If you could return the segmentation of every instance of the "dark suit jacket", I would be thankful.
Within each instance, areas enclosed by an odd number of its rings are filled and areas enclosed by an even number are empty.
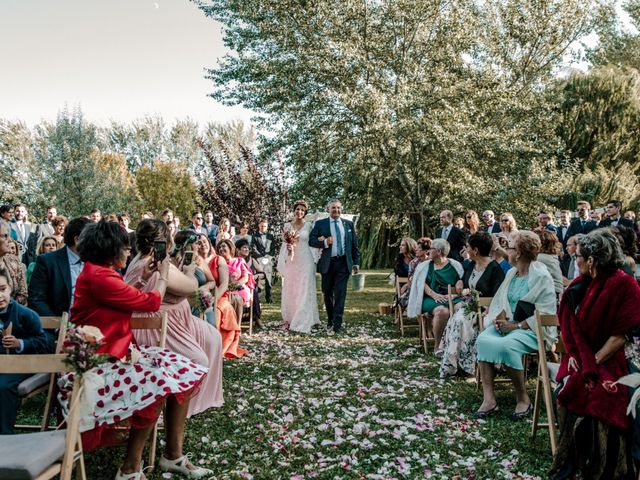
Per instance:
[[[310,234],[309,245],[314,248],[323,248],[322,253],[317,265],[317,271],[322,274],[328,273],[329,269],[332,246],[325,247],[324,241],[317,240],[321,236],[326,238],[332,236],[330,222],[330,217],[316,222]],[[345,249],[345,254],[349,271],[356,265],[359,266],[361,260],[355,228],[353,223],[343,218],[342,219],[345,237],[344,241]]]
[[[71,275],[67,251],[68,246],[53,252],[38,256],[28,289],[28,306],[42,316],[60,316],[65,312],[69,312],[71,300]]]
[[[494,259],[487,266],[476,284],[475,290],[479,291],[481,297],[492,297],[494,296],[505,277],[505,273],[500,266]],[[464,288],[470,288],[469,281],[476,263],[472,261],[465,265],[463,280]]]
[[[496,220],[493,224],[493,228],[491,234],[500,233],[501,231],[501,227],[499,222],[497,221]],[[485,225],[483,225],[482,228],[483,231],[488,232],[488,227]]]
[[[450,251],[447,258],[452,258],[462,263],[463,259],[462,260],[461,250],[465,247],[466,241],[466,233],[462,230],[454,226],[453,226],[451,230],[447,239],[450,245]],[[441,226],[436,232],[435,238],[441,238],[443,228]]]
[[[215,246],[217,236],[218,232],[218,225],[214,224],[211,225],[211,227],[207,227],[207,225],[203,224],[204,229],[207,230],[207,235],[211,243]]]
[[[587,234],[598,227],[595,222],[590,220],[585,222],[584,228],[580,219],[574,219],[571,223],[567,232],[566,237],[567,241],[571,237],[579,233]],[[566,240],[564,244],[566,245]]]
[[[266,233],[267,245],[263,245],[261,235],[259,232],[252,235],[252,245],[253,255],[256,259],[268,255],[272,257],[275,256],[275,241],[274,236],[270,233]]]
[[[556,234],[558,238],[558,239],[562,244],[562,249],[563,253],[566,253],[566,244],[570,236],[569,236],[571,224],[570,225],[565,227],[561,225],[557,226],[557,229]],[[564,238],[562,235],[564,229]]]
[[[627,228],[634,229],[634,222],[621,216],[618,222],[618,226],[623,226]],[[598,226],[598,228],[601,228],[610,227],[612,223],[611,219],[607,218],[607,219],[602,220]]]
[[[12,335],[23,341],[23,350],[19,353],[24,354],[40,354],[53,353],[55,347],[53,337],[46,334],[42,327],[39,316],[32,310],[19,304],[12,299],[6,313],[0,316],[0,325],[7,325],[10,321],[12,325]],[[4,354],[5,351],[0,342],[0,354]]]

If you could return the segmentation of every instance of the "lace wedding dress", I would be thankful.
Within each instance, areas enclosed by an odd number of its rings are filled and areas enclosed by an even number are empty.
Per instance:
[[[313,326],[320,323],[317,303],[316,288],[316,260],[315,249],[310,248],[308,241],[312,226],[310,222],[306,222],[298,232],[298,238],[295,245],[293,255],[288,251],[286,242],[283,242],[278,259],[278,270],[282,277],[282,300],[281,311],[285,328],[302,333],[309,333]],[[285,231],[293,229],[292,224],[288,223],[283,227]]]

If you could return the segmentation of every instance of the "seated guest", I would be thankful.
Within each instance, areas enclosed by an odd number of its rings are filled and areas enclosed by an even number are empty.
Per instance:
[[[21,248],[17,241],[9,238],[8,242],[9,254],[14,255],[12,256],[20,257],[20,250]]]
[[[459,372],[468,375],[473,375],[476,367],[476,341],[479,329],[477,324],[479,320],[476,313],[465,313],[464,308],[457,308],[455,313],[448,322],[444,333],[443,348],[444,352],[440,368],[440,377],[454,375]],[[469,237],[466,249],[469,256],[470,262],[465,268],[463,278],[456,283],[456,289],[458,296],[466,289],[471,289],[477,291],[481,297],[493,297],[504,279],[505,274],[496,261],[489,256],[493,245],[493,240],[490,234],[480,231]]]
[[[241,318],[243,305],[249,305],[255,286],[255,280],[251,271],[246,262],[235,256],[236,251],[235,246],[230,240],[223,240],[217,244],[217,250],[220,256],[224,258],[228,266],[229,276],[230,282],[235,283],[235,288],[231,293],[241,298],[241,302],[236,303],[236,312],[237,318]]]
[[[238,358],[249,352],[239,347],[240,335],[241,331],[235,307],[231,303],[230,299],[231,295],[228,289],[230,280],[228,264],[223,256],[217,255],[214,250],[209,266],[216,283],[216,317],[217,327],[221,334],[223,347],[223,353],[226,358]],[[237,302],[242,305],[241,301]]]
[[[243,222],[240,227],[239,232],[239,234],[233,236],[232,240],[234,244],[243,239],[247,241],[249,245],[250,248],[251,246],[252,237],[249,233],[249,224],[245,222]]]
[[[467,235],[473,234],[480,230],[480,221],[477,212],[473,210],[468,210],[465,215],[463,229]]]
[[[553,280],[554,284],[554,290],[558,296],[563,293],[564,288],[563,277],[560,265],[559,256],[562,250],[562,245],[556,234],[549,230],[543,230],[536,233],[540,236],[541,245],[541,249],[538,255],[537,260],[543,264],[547,269]]]
[[[35,311],[41,316],[60,316],[65,312],[69,312],[75,288],[76,281],[82,270],[83,264],[78,254],[77,243],[82,231],[91,221],[83,216],[70,221],[65,231],[64,241],[65,247],[50,253],[43,254],[36,258],[36,263],[30,280],[28,293],[29,307]]]
[[[52,221],[53,234],[52,235],[57,241],[60,249],[64,246],[64,232],[66,227],[69,222],[68,222],[67,218],[61,215],[57,215]]]
[[[167,348],[208,369],[209,373],[202,383],[199,390],[193,397],[187,412],[188,417],[223,404],[222,385],[222,341],[220,333],[210,324],[192,315],[189,299],[192,299],[198,290],[198,283],[194,275],[197,264],[195,257],[191,265],[187,266],[170,264],[166,277],[166,292],[159,310],[167,313],[168,321],[166,343]],[[154,258],[154,241],[167,241],[167,252],[171,251],[173,246],[167,235],[166,223],[160,220],[143,220],[137,225],[136,238],[138,254],[131,262],[124,278],[125,282],[147,292],[153,291],[161,280],[160,272],[153,273],[138,286],[147,265]],[[134,330],[134,336],[138,343],[149,346],[158,345],[160,333],[156,330]],[[176,236],[183,234],[180,244],[176,243],[174,251],[184,252],[187,244],[191,244],[199,237],[192,232],[179,232]]]
[[[0,228],[0,268],[6,272],[8,282],[11,292],[11,296],[18,303],[26,306],[28,294],[26,279],[26,270],[25,266],[16,255],[11,253],[11,240],[7,231]]]
[[[493,210],[487,210],[483,212],[482,217],[484,225],[483,226],[483,230],[487,231],[487,233],[494,234],[501,232],[500,223],[495,220],[495,216]]]
[[[260,275],[264,276],[265,275],[259,263],[255,258],[251,257],[251,250],[249,240],[242,238],[235,242],[237,256],[245,261],[249,267],[256,281],[255,287],[253,291],[253,302],[252,306],[253,312],[253,320],[256,326],[261,328],[263,326],[260,319],[261,314],[260,297],[260,289],[257,280]]]
[[[40,256],[40,255],[53,252],[58,249],[58,243],[55,237],[51,236],[45,236],[40,240],[36,249],[36,257]],[[36,264],[35,259],[30,263],[26,271],[26,276],[27,286],[30,282],[30,279]]]
[[[503,271],[505,273],[513,267],[508,261],[509,257],[507,250],[509,241],[507,235],[501,233],[499,234],[492,235],[494,241],[491,253],[491,257],[497,262]]]
[[[410,262],[407,278],[407,282],[401,287],[400,296],[398,299],[398,303],[401,307],[406,309],[408,304],[412,280],[417,266],[428,259],[429,252],[432,240],[427,237],[423,237],[416,242],[415,258]]]
[[[47,336],[42,328],[40,320],[37,314],[31,310],[15,302],[11,297],[11,288],[8,281],[8,273],[0,268],[0,332],[4,332],[0,346],[0,356],[7,353],[18,354],[39,354],[54,353],[54,342]],[[20,401],[18,394],[18,385],[31,374],[0,374],[0,435],[12,434]],[[10,327],[11,333],[7,333]]]
[[[635,232],[630,228],[622,226],[611,227],[612,231],[617,238],[620,244],[626,260],[621,268],[627,274],[635,277],[637,268],[635,260],[637,253],[637,240]]]
[[[482,383],[484,400],[476,414],[479,418],[483,418],[498,410],[494,389],[495,364],[504,365],[515,387],[516,393],[516,406],[512,418],[517,421],[531,414],[532,406],[526,390],[522,355],[537,351],[538,347],[535,329],[535,317],[531,311],[533,307],[543,314],[556,314],[556,298],[553,281],[546,267],[535,260],[541,248],[540,238],[534,233],[529,231],[519,231],[511,236],[509,246],[509,260],[514,267],[506,273],[505,279],[492,300],[487,317],[484,322],[485,328],[477,338],[477,355]],[[557,335],[554,329],[545,330],[545,340],[549,346],[554,343]]]
[[[394,272],[397,277],[402,277],[406,278],[408,275],[410,262],[415,258],[416,252],[416,242],[411,238],[405,237],[400,240],[399,252],[394,265]]]
[[[115,222],[100,221],[84,229],[78,243],[78,252],[85,265],[78,279],[71,316],[76,325],[98,327],[104,336],[99,352],[111,356],[111,360],[95,368],[95,373],[102,378],[103,388],[90,393],[97,400],[88,413],[83,411],[80,421],[84,451],[100,447],[121,444],[124,430],[129,430],[129,440],[125,459],[115,479],[142,480],[141,457],[145,442],[165,405],[164,418],[166,437],[165,451],[158,463],[160,469],[199,478],[210,475],[212,471],[192,465],[182,451],[183,435],[191,395],[198,389],[208,369],[195,364],[188,359],[169,350],[136,344],[130,322],[133,312],[158,312],[168,284],[169,262],[154,264],[150,257],[139,273],[139,286],[148,283],[154,274],[158,276],[157,289],[146,293],[126,284],[116,270],[125,267],[129,253],[129,235]],[[60,397],[64,412],[68,409],[67,398],[74,374],[66,374],[59,379]],[[122,361],[133,357],[134,350],[141,352],[138,361]],[[163,378],[162,384],[146,379]]]
[[[437,357],[442,356],[443,352],[441,341],[450,313],[448,303],[448,287],[456,284],[463,274],[463,267],[457,260],[446,258],[449,251],[449,242],[440,238],[432,240],[429,252],[429,260],[419,265],[414,275],[408,306],[407,313],[410,318],[423,314],[433,314],[433,327],[436,351],[434,352]],[[453,303],[457,303],[460,299],[456,299]]]
[[[504,212],[506,213],[501,214],[500,219],[501,232],[507,239],[514,233],[518,231],[517,224],[515,219],[513,215],[509,212]]]
[[[577,249],[577,260],[580,276],[569,286],[562,298],[558,314],[566,353],[563,357],[557,377],[562,386],[557,399],[560,442],[551,469],[554,479],[585,478],[614,479],[635,478],[630,451],[629,418],[626,411],[629,398],[628,387],[614,382],[629,372],[624,350],[625,336],[640,325],[640,288],[635,280],[620,270],[624,262],[624,255],[615,236],[607,229],[598,229],[579,239]]]

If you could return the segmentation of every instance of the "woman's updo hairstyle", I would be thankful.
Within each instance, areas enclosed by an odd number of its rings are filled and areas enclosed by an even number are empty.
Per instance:
[[[593,257],[594,265],[599,272],[610,273],[623,266],[625,261],[625,256],[619,241],[614,233],[608,228],[594,230],[578,240],[577,244],[580,249],[580,254],[585,261]]]
[[[168,241],[168,231],[166,223],[164,221],[155,219],[143,219],[138,225],[136,229],[136,244],[138,252],[142,255],[147,255],[152,251],[155,241]]]
[[[192,230],[181,230],[177,232],[174,238],[174,247],[172,255],[174,256],[178,253],[190,250],[188,247],[194,244],[199,238],[199,234]]]
[[[89,262],[99,265],[107,265],[111,263],[120,256],[122,249],[129,247],[129,237],[126,231],[116,222],[102,221],[95,223],[90,223],[83,229],[78,242],[78,252],[80,257],[83,262]]]
[[[512,238],[515,242],[515,245],[519,252],[520,256],[524,258],[526,261],[531,262],[535,261],[541,250],[541,242],[540,238],[537,234],[527,230],[520,230],[512,234]]]
[[[299,200],[298,200],[293,204],[292,209],[295,213],[295,211],[299,206],[305,209],[305,214],[308,213],[309,209],[308,203],[305,200],[301,199]]]

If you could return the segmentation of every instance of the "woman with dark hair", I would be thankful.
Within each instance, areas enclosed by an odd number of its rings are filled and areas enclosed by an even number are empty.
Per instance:
[[[217,255],[215,252],[209,263],[209,267],[216,283],[216,317],[217,327],[222,337],[222,347],[223,353],[226,358],[238,358],[249,352],[239,347],[241,329],[238,320],[237,310],[231,302],[233,296],[229,290],[230,279],[229,268],[225,258],[221,255]],[[240,315],[242,315],[242,304],[238,296],[234,297],[239,300],[237,303],[240,307]],[[218,246],[219,249],[224,242],[230,242],[224,239]],[[225,243],[223,249],[229,249],[229,244]]]
[[[239,240],[246,240],[248,243],[250,248],[251,244],[251,241],[252,237],[249,233],[249,225],[247,222],[243,222],[240,227],[239,230],[239,234],[234,235],[232,239],[232,241],[235,245]]]
[[[253,290],[255,287],[255,280],[250,269],[244,260],[236,256],[236,252],[235,245],[229,240],[222,240],[217,245],[217,250],[220,256],[224,258],[228,267],[230,281],[234,286],[231,292],[232,296],[239,297],[240,301],[234,300],[232,302],[236,308],[236,314],[237,318],[241,318],[244,306],[248,306],[253,295]]]
[[[51,222],[53,230],[53,237],[55,237],[58,243],[58,248],[62,248],[65,244],[64,243],[64,232],[66,227],[69,222],[67,218],[62,215],[57,215]]]
[[[468,375],[474,375],[476,367],[476,341],[479,329],[478,324],[479,319],[476,312],[465,312],[465,308],[458,308],[448,322],[445,330],[443,343],[444,351],[440,367],[440,376],[444,377],[462,373]],[[491,235],[483,231],[479,231],[468,238],[466,249],[470,262],[465,266],[463,278],[456,283],[456,290],[458,295],[466,293],[465,290],[473,290],[478,292],[480,297],[493,297],[506,276],[498,263],[491,259],[490,254],[494,243]]]
[[[128,235],[117,223],[102,221],[88,226],[82,232],[78,245],[79,257],[85,262],[83,270],[77,280],[71,312],[72,321],[79,326],[98,327],[104,336],[100,341],[105,343],[97,352],[109,355],[111,360],[97,367],[94,373],[101,378],[101,384],[95,385],[85,381],[85,389],[96,389],[91,393],[96,400],[90,413],[84,413],[80,421],[84,451],[121,443],[124,429],[130,428],[126,458],[116,476],[116,480],[140,480],[144,478],[141,468],[141,456],[147,438],[165,404],[166,448],[158,463],[161,469],[198,478],[210,475],[211,471],[191,464],[182,450],[182,444],[185,421],[191,395],[197,390],[208,370],[168,350],[136,344],[130,324],[132,312],[157,312],[167,287],[170,262],[156,263],[149,257],[140,270],[136,285],[143,286],[154,275],[158,276],[157,289],[145,293],[125,283],[116,270],[125,266],[129,253]],[[68,393],[73,383],[73,374],[66,374],[58,380],[63,411],[68,412]]]
[[[410,263],[416,257],[416,242],[414,239],[407,237],[402,237],[399,248],[399,252],[394,265],[394,272],[397,277],[408,277]]]
[[[253,290],[253,297],[252,308],[254,325],[259,328],[263,327],[261,319],[260,289],[258,285],[258,278],[265,275],[259,262],[251,256],[251,252],[250,241],[243,238],[235,242],[236,251],[236,255],[247,263],[256,281],[256,284]]]
[[[564,285],[562,273],[560,265],[559,256],[562,251],[562,243],[560,242],[556,233],[550,230],[542,230],[536,233],[540,237],[541,245],[541,249],[538,255],[537,260],[543,264],[547,269],[553,280],[555,293],[559,296],[564,291]]]
[[[584,479],[635,479],[630,449],[631,439],[630,424],[626,409],[629,398],[628,387],[614,383],[629,372],[624,346],[625,337],[640,326],[640,289],[636,281],[620,269],[624,262],[625,256],[616,237],[610,229],[596,229],[578,240],[576,260],[580,274],[571,284],[563,295],[558,314],[566,353],[561,362],[557,378],[561,385],[557,400],[560,441],[551,469],[554,479],[570,479],[581,473]]]
[[[167,348],[188,358],[192,361],[209,369],[209,373],[190,403],[188,416],[194,415],[213,407],[220,407],[223,403],[222,386],[222,345],[220,333],[206,322],[192,315],[188,300],[196,294],[198,286],[194,273],[196,262],[189,266],[182,267],[171,264],[165,277],[167,293],[164,298],[159,310],[168,314],[168,323],[166,344]],[[131,261],[124,278],[128,284],[135,285],[139,283],[146,264],[154,259],[154,241],[167,241],[167,253],[174,248],[163,220],[141,220],[136,229],[137,256]],[[159,333],[154,330],[136,330],[134,334],[138,342],[145,345],[156,345],[159,341]],[[162,279],[157,272],[141,283],[141,291],[148,292],[154,290]]]
[[[620,244],[625,257],[624,263],[621,268],[625,273],[634,277],[636,276],[637,265],[635,259],[637,255],[637,238],[635,232],[630,228],[619,225],[615,227],[611,227],[612,232],[616,235]]]
[[[479,231],[480,227],[480,222],[479,217],[477,212],[473,210],[468,210],[465,215],[464,220],[463,230],[469,235],[474,234]]]
[[[297,200],[293,206],[293,220],[285,224],[283,234],[283,241],[278,258],[278,270],[282,277],[282,301],[281,306],[283,325],[284,329],[309,334],[313,326],[320,323],[316,292],[316,265],[313,251],[309,245],[309,238],[313,225],[309,222],[304,220],[308,211],[308,203],[304,200]],[[323,241],[324,237],[318,240]]]
[[[493,297],[488,313],[484,320],[484,330],[479,334],[476,345],[484,399],[475,416],[484,418],[498,410],[494,387],[495,365],[504,365],[516,391],[516,406],[511,419],[518,420],[528,417],[532,410],[532,405],[527,393],[522,359],[523,355],[537,351],[538,347],[535,330],[536,322],[533,313],[534,308],[542,314],[556,314],[556,297],[551,277],[545,266],[536,260],[541,247],[540,239],[535,233],[528,231],[511,232],[508,248],[510,262],[514,267],[506,273],[505,279]],[[548,347],[554,344],[558,332],[551,326],[544,331],[545,341]]]

